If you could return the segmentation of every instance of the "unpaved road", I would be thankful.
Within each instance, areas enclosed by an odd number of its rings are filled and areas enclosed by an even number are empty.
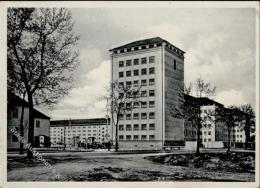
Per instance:
[[[18,162],[12,157],[8,157],[8,173],[7,171],[8,181],[250,181],[254,181],[254,173],[247,173],[221,172],[205,170],[199,168],[195,168],[175,166],[164,165],[150,161],[143,157],[156,154],[138,154],[112,155],[108,154],[102,155],[98,155],[82,153],[74,153],[66,155],[60,154],[54,154],[45,155],[45,158],[51,160],[52,166],[57,172],[52,173],[52,171],[40,163],[36,165],[22,164]],[[60,177],[54,176],[59,172]]]

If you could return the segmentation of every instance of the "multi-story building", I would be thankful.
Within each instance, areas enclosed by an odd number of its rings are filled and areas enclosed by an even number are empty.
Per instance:
[[[50,130],[51,143],[54,145],[57,144],[64,145],[65,143],[68,147],[70,145],[73,146],[77,146],[78,142],[88,143],[93,141],[101,143],[108,142],[110,139],[110,119],[102,118],[97,118],[95,119],[79,119],[59,120],[55,120],[51,121]]]
[[[7,104],[7,125],[8,129],[7,136],[7,146],[8,150],[16,150],[20,148],[20,143],[18,139],[15,135],[11,133],[11,129],[13,129],[17,130],[20,134],[21,136],[23,133],[23,137],[25,141],[24,145],[23,146],[25,150],[28,139],[28,135],[29,117],[29,107],[28,102],[15,95],[11,93],[8,93]],[[46,115],[35,109],[34,110],[35,121],[34,124],[34,147],[49,147],[49,139],[50,141],[49,134],[50,119],[51,118]],[[23,117],[23,128],[21,129],[22,108],[24,108]]]
[[[135,103],[133,111],[121,116],[118,128],[119,149],[136,149],[161,149],[165,146],[180,145],[184,143],[184,123],[183,119],[178,119],[171,115],[170,109],[172,105],[179,105],[178,101],[180,96],[178,94],[180,88],[183,88],[184,76],[184,52],[175,46],[160,37],[141,40],[126,44],[122,46],[111,49],[111,66],[112,73],[111,77],[112,82],[118,82],[125,85],[130,85],[133,87],[137,87],[141,86],[140,97],[140,101]],[[113,130],[113,140],[115,137],[115,130]]]
[[[246,139],[244,127],[244,122],[238,122],[236,126],[235,126],[233,131],[234,133],[234,141],[237,143],[245,143]]]
[[[215,101],[205,97],[199,98],[194,97],[192,96],[186,95],[184,100],[191,100],[198,104],[200,108],[200,114],[201,118],[202,118],[206,117],[204,121],[202,121],[203,123],[201,129],[201,134],[200,136],[202,147],[207,148],[222,148],[227,144],[228,140],[228,131],[225,122],[217,120],[215,117],[214,112],[217,108],[224,108],[224,105]],[[197,133],[196,124],[195,126],[191,126],[190,122],[185,121],[185,142],[187,148],[196,148]],[[234,143],[234,134],[232,129],[230,132],[230,141]],[[193,103],[188,103],[191,104]]]

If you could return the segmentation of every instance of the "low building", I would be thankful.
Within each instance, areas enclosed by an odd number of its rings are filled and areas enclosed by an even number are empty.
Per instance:
[[[80,119],[58,120],[54,120],[50,122],[50,133],[51,143],[54,145],[58,144],[60,145],[73,146],[77,146],[78,142],[89,143],[95,141],[95,142],[104,143],[110,141],[110,119],[102,118],[97,118],[93,119]]]
[[[29,114],[29,106],[28,102],[15,95],[11,93],[8,93],[7,104],[7,126],[8,130],[7,135],[7,146],[8,150],[16,150],[20,148],[20,143],[17,137],[13,134],[12,135],[11,129],[15,129],[17,131],[21,134],[22,132],[21,128],[21,124],[22,108],[24,108],[23,119],[23,132],[24,136],[23,137],[25,141],[24,145],[24,149],[25,149],[28,139]],[[50,122],[50,118],[46,115],[35,109],[34,110],[35,119],[34,124],[34,147],[48,147],[49,145],[50,136],[49,131]]]

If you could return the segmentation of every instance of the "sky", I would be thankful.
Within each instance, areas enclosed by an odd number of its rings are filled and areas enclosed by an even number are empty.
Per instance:
[[[216,93],[213,99],[227,106],[232,105],[239,105],[248,103],[255,106],[255,18],[255,14],[253,9],[238,8],[234,9],[224,8],[215,9],[203,8],[188,8],[184,9],[176,8],[120,8],[78,8],[76,9],[70,9],[75,23],[74,30],[76,34],[80,35],[80,39],[78,43],[80,65],[74,73],[75,87],[70,91],[69,95],[60,100],[61,101],[46,113],[53,119],[86,118],[101,118],[106,116],[106,101],[101,99],[106,94],[110,79],[110,58],[109,49],[137,40],[159,36],[186,52],[184,63],[185,84],[193,82],[199,77],[217,87]]]

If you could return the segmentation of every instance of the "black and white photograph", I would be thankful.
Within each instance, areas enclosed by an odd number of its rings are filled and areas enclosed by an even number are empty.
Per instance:
[[[213,183],[217,186],[232,185],[239,187],[259,187],[259,20],[259,2],[206,2],[108,2],[35,2],[0,2],[1,10],[1,49],[0,69],[1,81],[1,159],[1,187],[13,187],[23,182],[64,182],[58,186],[80,181],[84,187],[89,182],[103,182],[102,187],[106,187],[107,182],[117,182],[119,187],[135,187],[134,182],[147,182],[141,187],[151,186],[155,183],[163,183],[155,186],[178,187],[178,183],[188,183],[189,187],[196,183]]]

